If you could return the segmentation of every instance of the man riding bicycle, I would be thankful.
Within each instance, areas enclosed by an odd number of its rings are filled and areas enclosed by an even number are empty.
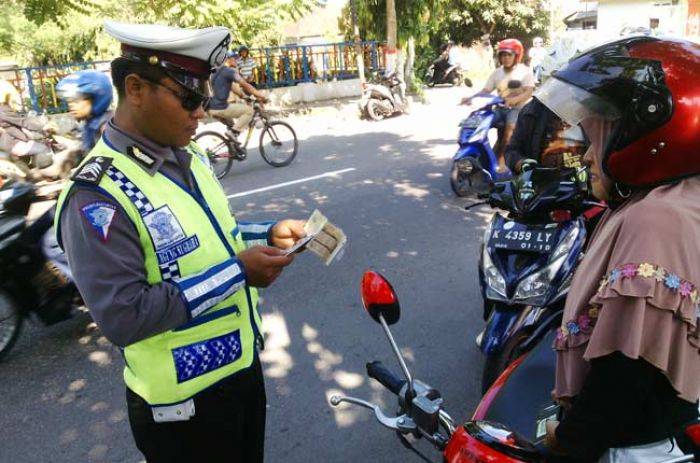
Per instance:
[[[260,92],[256,89],[243,78],[236,68],[236,62],[234,53],[229,53],[225,64],[218,69],[212,79],[212,83],[213,95],[208,108],[209,114],[214,117],[232,120],[237,119],[233,125],[233,131],[236,136],[244,129],[248,126],[254,115],[254,111],[252,107],[243,103],[228,103],[230,91],[244,98],[246,94],[254,96],[259,102],[264,103],[269,100]],[[243,94],[238,93],[242,91],[235,87],[242,89]]]

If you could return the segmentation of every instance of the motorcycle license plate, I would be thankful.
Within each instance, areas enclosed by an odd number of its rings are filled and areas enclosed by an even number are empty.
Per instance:
[[[556,228],[552,227],[527,225],[511,221],[505,221],[501,227],[493,229],[489,240],[489,245],[497,249],[504,249],[516,251],[523,251],[547,253],[552,251],[556,241]]]

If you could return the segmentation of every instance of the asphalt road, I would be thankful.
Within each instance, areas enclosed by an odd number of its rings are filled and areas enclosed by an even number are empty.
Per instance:
[[[285,168],[269,168],[253,148],[247,161],[235,165],[223,184],[240,219],[306,218],[317,207],[346,232],[349,242],[344,258],[327,268],[310,253],[300,255],[271,288],[262,292],[267,348],[262,354],[268,397],[266,462],[350,461],[395,462],[421,461],[401,446],[394,434],[377,423],[368,410],[349,407],[334,409],[327,404],[333,393],[343,393],[377,402],[390,414],[396,407],[395,397],[364,375],[365,363],[375,359],[400,372],[383,332],[362,310],[358,287],[363,271],[369,267],[380,271],[391,281],[401,300],[402,315],[393,332],[414,376],[442,391],[447,411],[460,422],[468,418],[478,401],[482,360],[472,340],[482,325],[477,276],[478,246],[489,211],[463,211],[466,200],[455,198],[449,186],[448,175],[457,132],[457,122],[466,114],[456,104],[466,89],[430,89],[428,105],[415,104],[412,114],[375,123],[358,120],[353,107],[287,119],[300,135],[300,153],[295,163]],[[143,459],[132,442],[125,410],[121,355],[103,336],[85,312],[50,329],[27,324],[15,349],[0,366],[0,462],[139,462]],[[439,454],[422,441],[418,447],[439,462]]]

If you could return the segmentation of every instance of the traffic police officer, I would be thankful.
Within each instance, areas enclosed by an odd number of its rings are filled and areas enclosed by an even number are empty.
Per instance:
[[[240,223],[230,214],[226,195],[209,168],[206,157],[191,141],[208,100],[210,72],[225,58],[230,35],[226,28],[216,27],[194,30],[152,25],[136,25],[105,22],[105,30],[122,43],[122,55],[112,62],[112,79],[119,96],[119,104],[101,139],[78,169],[60,197],[56,216],[58,239],[66,253],[78,287],[96,323],[108,339],[121,348],[125,361],[124,375],[130,424],[137,446],[149,462],[201,461],[262,462],[266,403],[262,371],[256,348],[261,344],[257,288],[269,285],[293,259],[281,252],[304,235],[303,221],[287,220],[274,223]]]

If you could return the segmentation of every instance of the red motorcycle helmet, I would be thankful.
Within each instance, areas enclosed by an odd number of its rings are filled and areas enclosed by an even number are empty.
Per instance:
[[[504,39],[498,43],[497,49],[497,53],[506,52],[514,53],[516,58],[515,61],[516,64],[520,63],[524,54],[524,48],[522,44],[519,40],[515,39]]]
[[[673,181],[700,173],[700,54],[700,45],[685,40],[648,37],[634,37],[602,45],[574,58],[544,83],[535,96],[554,112],[569,123],[579,124],[586,117],[600,117],[613,121],[613,131],[606,144],[603,163],[604,170],[615,182],[632,187],[649,187]]]

